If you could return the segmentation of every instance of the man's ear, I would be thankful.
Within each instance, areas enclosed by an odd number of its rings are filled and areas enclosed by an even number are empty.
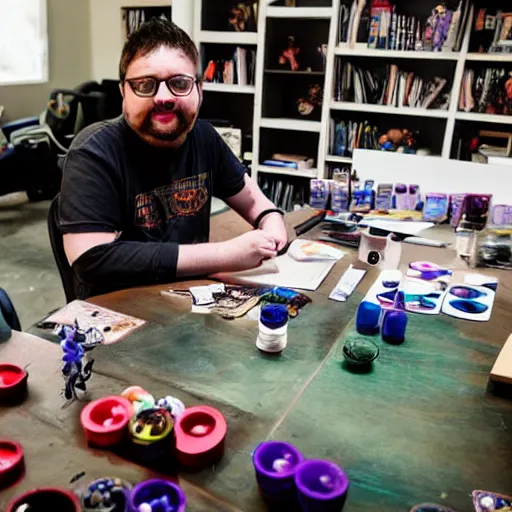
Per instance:
[[[123,99],[124,99],[124,82],[120,82],[119,85],[120,92]]]

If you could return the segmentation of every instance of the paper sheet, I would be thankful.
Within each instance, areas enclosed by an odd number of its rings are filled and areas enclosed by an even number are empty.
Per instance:
[[[216,274],[212,277],[223,282],[234,284],[245,284],[275,286],[279,286],[313,291],[317,289],[336,263],[336,259],[312,261],[298,261],[287,253],[266,262],[260,267],[247,271],[228,273],[222,273]],[[339,250],[340,255],[339,260],[346,254]],[[292,245],[298,242],[302,243],[304,240],[295,240]]]

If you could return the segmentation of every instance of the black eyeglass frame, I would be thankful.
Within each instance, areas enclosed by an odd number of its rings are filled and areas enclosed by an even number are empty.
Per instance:
[[[200,83],[200,77],[183,74],[177,74],[163,79],[151,75],[132,78],[125,78],[122,83],[127,82],[135,95],[142,98],[151,98],[157,95],[163,81],[164,82],[169,91],[175,96],[180,97],[186,97],[190,95],[194,87],[194,83],[197,87]],[[186,78],[191,80],[193,84],[189,91],[186,93],[176,93],[172,88],[170,84],[171,79],[178,78]],[[156,83],[154,90],[151,94],[144,94],[136,90],[132,82],[140,81],[146,79],[151,79]]]

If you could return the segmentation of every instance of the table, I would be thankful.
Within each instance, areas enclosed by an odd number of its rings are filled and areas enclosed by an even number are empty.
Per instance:
[[[486,392],[488,374],[500,349],[512,330],[511,309],[511,279],[506,272],[484,271],[499,277],[500,283],[491,322],[479,324],[441,316],[410,315],[406,342],[398,347],[379,342],[381,353],[369,373],[350,372],[341,361],[341,346],[355,332],[353,320],[357,305],[379,272],[371,268],[355,294],[344,304],[328,301],[328,294],[349,264],[357,259],[355,251],[349,250],[317,292],[308,293],[313,300],[289,326],[289,345],[280,357],[264,355],[255,349],[257,326],[247,319],[228,321],[212,316],[192,315],[187,301],[160,297],[161,286],[129,290],[94,298],[91,302],[149,320],[147,325],[117,345],[95,349],[95,373],[90,382],[91,398],[119,392],[126,386],[137,383],[157,396],[172,394],[190,405],[205,403],[221,409],[228,421],[227,453],[217,466],[195,473],[181,473],[180,482],[189,498],[189,511],[218,510],[264,511],[257,489],[250,455],[256,444],[268,438],[287,440],[296,445],[307,457],[330,458],[345,468],[352,483],[345,511],[407,511],[414,504],[427,501],[441,502],[461,512],[471,509],[470,491],[480,488],[501,492],[512,490],[512,402]],[[24,344],[16,340],[0,346],[0,359],[25,364],[31,360],[31,399],[17,410],[0,410],[0,432],[23,442],[27,452],[27,477],[19,486],[0,495],[0,508],[6,497],[38,484],[67,485],[72,475],[85,469],[88,478],[114,473],[132,479],[146,478],[148,472],[107,452],[87,450],[77,422],[80,404],[61,410],[58,347],[33,339]],[[423,258],[463,270],[463,265],[451,251],[403,244],[402,264]],[[242,232],[249,227],[228,211],[212,219],[212,240],[219,240]],[[43,463],[45,456],[54,464]]]

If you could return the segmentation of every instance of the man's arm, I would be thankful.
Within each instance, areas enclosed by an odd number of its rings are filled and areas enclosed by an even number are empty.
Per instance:
[[[253,225],[255,221],[262,212],[269,209],[276,209],[275,205],[266,197],[258,186],[256,182],[247,175],[245,175],[245,186],[240,192],[233,196],[225,199],[226,203],[249,223]],[[261,220],[258,227],[259,228],[273,237],[276,241],[276,250],[278,251],[286,245],[287,241],[287,231],[281,214],[277,213],[270,213]]]

